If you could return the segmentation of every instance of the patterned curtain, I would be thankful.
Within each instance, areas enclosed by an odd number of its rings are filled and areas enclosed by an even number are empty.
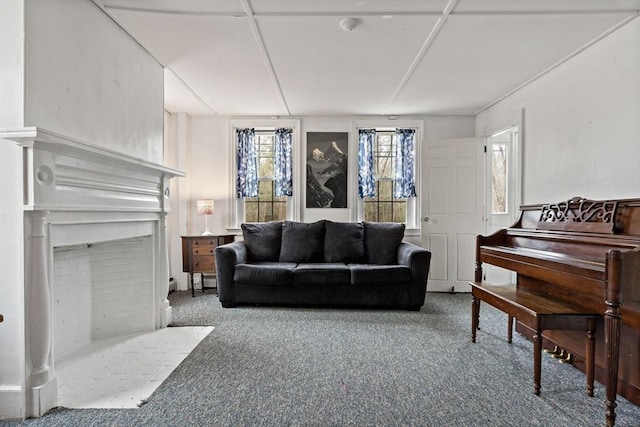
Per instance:
[[[288,128],[276,128],[275,133],[275,197],[292,196],[293,177],[292,176],[292,129]]]
[[[252,128],[246,128],[244,129],[236,129],[237,139],[237,198],[254,197],[258,197],[258,181],[257,158],[255,143],[255,130]]]
[[[415,129],[396,129],[394,137],[396,140],[394,186],[394,198],[401,198],[416,197],[414,170],[414,151]]]
[[[358,196],[361,198],[370,197],[374,197],[376,193],[374,174],[373,149],[376,133],[375,129],[359,129],[358,162]]]

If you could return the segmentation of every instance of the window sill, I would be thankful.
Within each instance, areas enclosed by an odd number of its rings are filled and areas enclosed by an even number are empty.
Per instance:
[[[421,229],[419,228],[406,228],[405,230],[405,234],[406,236],[419,237],[421,234]]]

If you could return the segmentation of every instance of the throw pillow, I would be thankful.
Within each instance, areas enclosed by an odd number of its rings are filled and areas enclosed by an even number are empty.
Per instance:
[[[257,261],[266,261],[275,262],[279,261],[281,242],[282,226],[282,222],[278,221],[263,223],[243,223],[241,226],[243,233],[243,238],[247,247],[250,260]]]
[[[323,261],[325,225],[323,220],[312,223],[304,223],[285,221],[282,226],[282,238],[279,262],[285,262],[306,263],[319,262]]]
[[[405,225],[401,223],[384,223],[364,222],[365,240],[365,248],[369,264],[376,264],[385,265],[398,263],[398,248],[404,236]]]
[[[325,222],[324,261],[328,262],[363,263],[365,258],[364,237],[364,225],[360,223],[333,222],[328,220]]]

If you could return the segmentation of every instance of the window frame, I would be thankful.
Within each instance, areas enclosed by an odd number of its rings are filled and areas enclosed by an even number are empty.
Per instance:
[[[416,190],[416,197],[407,199],[405,230],[405,235],[410,236],[419,236],[421,233],[421,210],[422,160],[421,149],[423,142],[423,136],[424,120],[398,119],[394,120],[390,119],[379,119],[377,120],[354,120],[352,124],[350,153],[351,152],[356,154],[350,157],[349,164],[350,170],[354,172],[351,175],[350,186],[351,201],[355,207],[352,211],[352,221],[364,221],[364,200],[360,199],[357,194],[358,162],[358,147],[359,129],[376,129],[376,131],[390,131],[395,132],[395,128],[410,128],[415,129],[415,154],[414,171]]]
[[[253,128],[257,131],[266,130],[274,130],[277,128],[290,128],[294,131],[292,132],[293,186],[293,196],[287,196],[286,220],[293,221],[299,221],[300,215],[299,203],[301,187],[300,186],[300,169],[298,160],[298,156],[300,152],[300,125],[299,120],[261,119],[252,120],[248,119],[246,120],[230,120],[228,139],[230,141],[229,160],[232,167],[232,176],[229,182],[230,188],[229,193],[231,196],[228,203],[228,222],[227,229],[231,231],[239,231],[245,217],[244,199],[236,197],[237,155],[237,148],[236,129],[243,128]]]

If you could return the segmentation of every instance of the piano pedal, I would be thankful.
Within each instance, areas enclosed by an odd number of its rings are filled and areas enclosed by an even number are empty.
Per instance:
[[[545,349],[543,351],[551,355],[556,355],[560,353],[560,350],[557,345],[555,345],[553,350]]]
[[[559,352],[554,354],[552,354],[552,358],[553,357],[557,359],[563,359],[567,356],[568,352],[567,354],[566,350],[563,349]]]
[[[566,355],[566,357],[560,359],[559,362],[561,363],[565,363],[572,364],[573,360],[572,354],[567,352]]]

